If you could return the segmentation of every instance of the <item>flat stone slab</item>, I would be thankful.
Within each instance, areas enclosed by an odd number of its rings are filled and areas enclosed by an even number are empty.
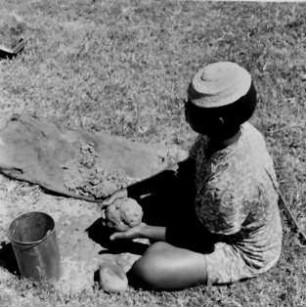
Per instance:
[[[0,131],[0,173],[4,174],[11,178],[21,180],[39,185],[45,189],[63,195],[93,201],[107,197],[120,188],[125,187],[136,181],[145,179],[169,167],[176,167],[177,162],[185,158],[187,154],[176,146],[167,146],[136,143],[122,137],[110,135],[104,132],[92,133],[59,125],[55,122],[43,120],[31,115],[16,115],[11,117]]]

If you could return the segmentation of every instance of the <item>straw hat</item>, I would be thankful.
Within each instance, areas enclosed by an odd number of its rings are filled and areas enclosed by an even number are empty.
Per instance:
[[[199,107],[210,108],[224,106],[233,103],[246,94],[250,88],[251,84],[251,75],[243,68],[236,63],[228,62],[218,62],[206,66],[198,71],[193,78],[189,90],[189,100]]]

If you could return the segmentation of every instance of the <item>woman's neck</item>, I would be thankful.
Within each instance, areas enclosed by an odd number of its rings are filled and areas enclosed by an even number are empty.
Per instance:
[[[225,148],[237,142],[241,135],[241,130],[240,128],[234,133],[230,133],[232,134],[226,133],[222,135],[216,135],[209,137],[209,143],[211,148],[215,150],[220,150]]]

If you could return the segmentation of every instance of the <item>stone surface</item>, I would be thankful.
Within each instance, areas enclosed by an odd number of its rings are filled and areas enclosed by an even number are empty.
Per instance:
[[[137,143],[118,136],[112,136],[105,132],[91,133],[59,125],[55,122],[47,122],[34,116],[26,115],[14,115],[7,121],[5,126],[0,131],[0,172],[11,178],[22,180],[39,185],[45,189],[59,194],[81,199],[94,201],[98,199],[107,197],[114,192],[135,182],[152,176],[168,167],[177,167],[178,159],[182,158],[180,151],[176,146],[167,146]]]
[[[113,262],[104,261],[100,266],[99,271],[99,281],[101,288],[102,289],[107,292],[123,292],[127,290],[128,286],[128,280],[126,275],[122,267],[117,264]]]

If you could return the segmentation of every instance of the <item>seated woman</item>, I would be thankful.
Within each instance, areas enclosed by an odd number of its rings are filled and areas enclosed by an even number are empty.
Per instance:
[[[167,203],[169,210],[156,204],[165,225],[142,224],[125,232],[112,234],[110,240],[149,238],[153,242],[140,259],[135,263],[128,274],[132,281],[137,281],[144,287],[163,290],[175,290],[202,284],[224,284],[254,277],[270,269],[278,260],[281,252],[282,232],[278,203],[278,195],[274,188],[277,184],[272,159],[267,151],[263,137],[247,120],[252,116],[256,105],[256,91],[249,73],[237,64],[229,62],[219,62],[204,67],[194,76],[188,90],[188,99],[185,104],[186,120],[199,135],[190,152],[190,157],[180,165],[179,171],[175,174],[165,173],[116,193],[104,202],[105,207],[117,198],[128,195],[137,199],[144,193],[148,193],[150,189],[168,191]],[[145,213],[148,208],[144,206]]]

